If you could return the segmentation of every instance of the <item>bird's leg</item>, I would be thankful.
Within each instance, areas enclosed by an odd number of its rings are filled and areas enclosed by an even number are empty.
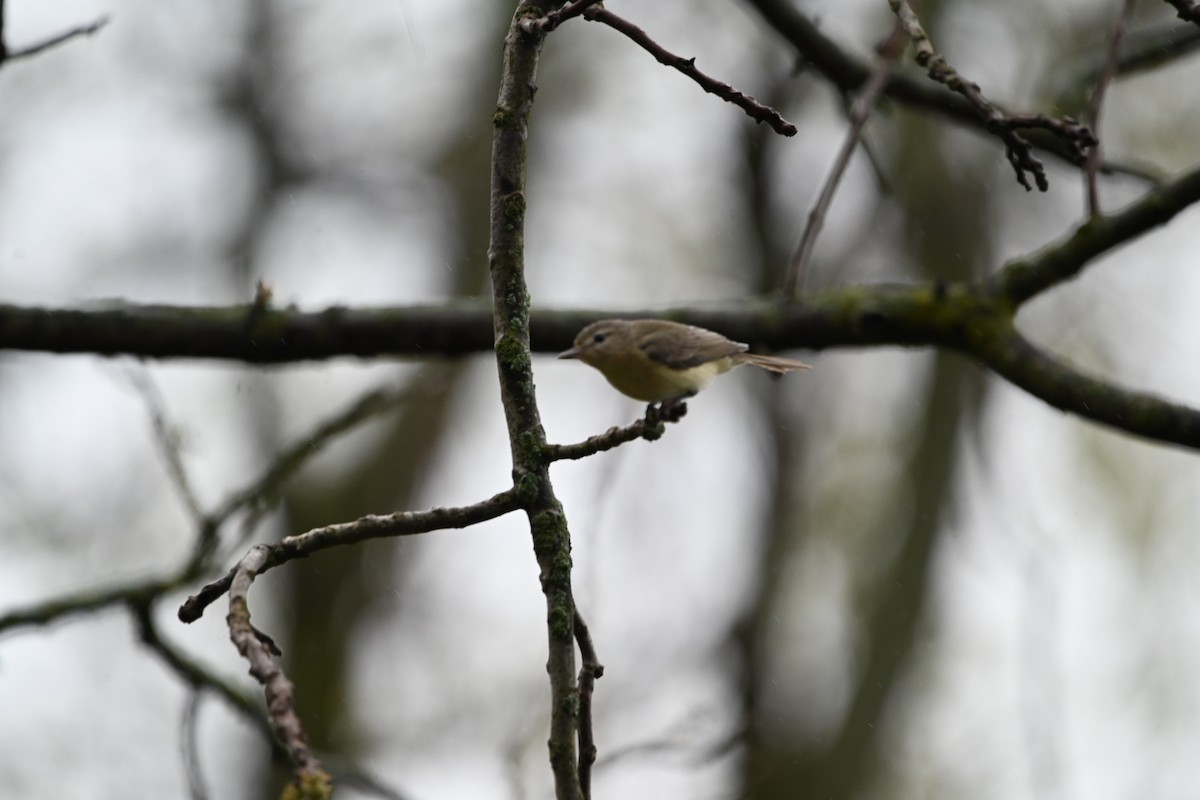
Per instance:
[[[644,419],[647,426],[656,426],[659,422],[659,410],[655,403],[651,403],[647,405]]]

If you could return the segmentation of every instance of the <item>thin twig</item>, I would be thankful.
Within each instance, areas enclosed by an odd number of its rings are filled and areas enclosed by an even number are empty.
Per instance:
[[[205,783],[199,755],[198,740],[198,715],[203,693],[198,687],[193,686],[190,690],[181,721],[180,743],[184,768],[191,800],[206,800],[209,796]]]
[[[260,546],[252,548],[235,568],[229,592],[229,611],[227,618],[231,639],[239,652],[250,664],[250,672],[264,687],[268,713],[277,735],[287,748],[294,767],[294,781],[300,797],[328,797],[332,795],[332,783],[330,777],[307,745],[301,722],[295,710],[294,687],[275,659],[278,652],[272,641],[251,624],[248,602],[248,593],[254,579],[267,565],[270,553],[267,547]]]
[[[178,588],[180,579],[176,576],[144,582],[71,594],[12,611],[0,616],[0,633],[21,627],[47,625],[69,616],[98,611],[133,602],[144,602],[165,592]]]
[[[141,396],[147,408],[155,435],[155,441],[166,464],[168,473],[191,518],[203,527],[205,516],[183,463],[181,437],[178,428],[168,420],[164,401],[161,393],[150,375],[141,371],[130,371],[130,381]]]
[[[109,18],[104,16],[89,24],[76,27],[42,41],[17,50],[8,51],[2,61],[8,62],[31,57],[56,46],[78,37],[93,35],[109,23]]]
[[[231,516],[246,508],[249,513],[241,526],[241,535],[229,544],[234,547],[244,545],[262,517],[274,502],[281,487],[331,441],[361,424],[388,412],[430,387],[422,385],[378,388],[356,399],[345,408],[320,422],[311,430],[297,436],[292,444],[276,455],[268,469],[250,484],[231,494],[206,520],[193,552],[190,567],[197,570],[209,558],[216,544],[216,532]]]
[[[579,781],[583,800],[591,800],[591,772],[597,757],[597,750],[594,737],[592,708],[595,680],[603,676],[604,668],[598,660],[588,627],[577,608],[574,617],[574,633],[579,647],[581,659],[581,667],[579,675],[579,714],[578,737],[579,746],[578,763]]]
[[[1092,130],[1098,133],[1105,95],[1109,84],[1116,74],[1119,48],[1120,42],[1133,12],[1134,0],[1124,0],[1122,7],[1112,23],[1104,65],[1096,81],[1090,100],[1087,112],[1086,121]],[[1085,184],[1089,216],[1094,218],[1102,215],[1097,184],[1097,174],[1101,159],[1102,146],[1098,143],[1088,151],[1085,174]]]
[[[1172,22],[1129,31],[1122,36],[1116,62],[1116,76],[1126,77],[1161,67],[1193,53],[1200,45],[1200,29],[1193,26],[1180,26]],[[1053,105],[1061,105],[1074,102],[1073,98],[1082,95],[1093,87],[1106,65],[1106,59],[1090,58],[1066,84],[1065,88],[1057,93],[1059,99]]]
[[[293,560],[332,547],[352,544],[372,539],[416,534],[442,529],[467,527],[517,510],[520,506],[515,489],[509,489],[475,505],[453,508],[435,508],[420,512],[400,512],[388,515],[370,515],[351,522],[323,526],[270,545],[259,545],[268,555],[266,562],[258,571],[262,572]],[[188,598],[179,609],[178,615],[181,621],[189,623],[199,619],[205,608],[229,590],[237,572],[236,568],[225,576],[206,585],[195,595]]]
[[[1022,128],[1039,128],[1047,130],[1059,137],[1067,148],[1067,156],[1073,163],[1082,164],[1086,161],[1086,149],[1097,144],[1091,129],[1068,117],[1052,118],[1041,115],[1026,116],[1005,114],[1001,109],[983,96],[978,85],[965,79],[936,52],[928,35],[907,0],[887,0],[913,44],[916,62],[925,69],[929,77],[966,98],[983,120],[987,129],[1002,139],[1006,146],[1006,155],[1016,174],[1018,182],[1028,190],[1033,190],[1028,178],[1031,174],[1039,191],[1048,191],[1048,182],[1043,164],[1033,153],[1033,145],[1017,131]]]
[[[613,427],[601,434],[595,435],[581,442],[570,444],[548,444],[545,450],[547,461],[574,460],[585,458],[600,452],[609,450],[631,441],[642,439],[653,441],[661,437],[665,430],[664,421],[651,422],[643,418],[625,427]]]
[[[753,119],[767,124],[778,133],[785,136],[794,136],[797,132],[796,126],[784,119],[779,112],[740,92],[731,86],[708,76],[696,69],[694,58],[686,58],[673,54],[657,43],[641,28],[606,9],[593,7],[582,13],[585,19],[606,24],[625,35],[652,55],[661,63],[679,71],[693,80],[703,89],[741,108]]]
[[[296,437],[293,443],[274,458],[271,467],[251,484],[233,493],[212,516],[221,523],[242,509],[261,503],[273,493],[317,452],[335,438],[360,424],[379,416],[408,401],[428,386],[378,387],[356,399],[339,412],[321,421],[311,430]]]
[[[848,113],[849,127],[833,165],[809,214],[806,225],[786,270],[783,291],[785,297],[795,297],[803,293],[816,240],[821,230],[833,198],[860,139],[864,127],[879,97],[890,78],[895,59],[899,57],[906,39],[901,24],[897,22],[888,38],[879,48],[880,57],[873,69],[870,77],[852,104]]]
[[[597,4],[603,0],[575,0],[575,2],[569,2],[539,18],[528,17],[520,21],[519,26],[526,34],[543,34],[553,31],[566,20],[583,14],[588,8]]]

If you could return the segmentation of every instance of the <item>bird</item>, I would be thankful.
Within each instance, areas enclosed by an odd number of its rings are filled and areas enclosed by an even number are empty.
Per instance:
[[[599,370],[613,387],[627,396],[648,403],[647,421],[676,421],[686,413],[684,401],[708,386],[715,377],[745,364],[780,373],[811,369],[809,364],[787,358],[749,353],[749,345],[731,340],[711,330],[666,320],[654,319],[627,320],[605,319],[586,325],[576,337],[571,348],[558,354],[559,359],[577,359]]]

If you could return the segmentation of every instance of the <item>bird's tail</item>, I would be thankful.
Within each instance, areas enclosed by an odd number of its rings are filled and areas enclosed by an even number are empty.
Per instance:
[[[743,353],[738,356],[738,360],[742,363],[749,364],[777,373],[785,373],[795,371],[808,370],[812,366],[796,360],[775,356],[747,353]]]

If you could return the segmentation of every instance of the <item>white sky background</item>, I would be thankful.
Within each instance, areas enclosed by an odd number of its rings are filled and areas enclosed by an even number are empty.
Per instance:
[[[1178,798],[1200,796],[1200,770],[1191,751],[1200,725],[1197,506],[1200,458],[1130,440],[1062,415],[1004,384],[991,394],[983,434],[968,458],[951,533],[942,543],[928,634],[915,665],[920,698],[891,723],[894,766],[913,791],[988,798]],[[0,302],[70,306],[117,300],[214,305],[249,300],[225,263],[225,252],[249,205],[255,165],[246,132],[214,105],[215,88],[241,57],[242,3],[8,1],[6,37],[12,48],[109,14],[104,31],[0,72]],[[627,758],[596,772],[597,798],[727,797],[737,770],[732,758],[696,767],[696,754],[729,735],[734,701],[718,646],[747,599],[762,499],[756,476],[773,433],[743,412],[757,374],[720,381],[664,439],[553,469],[576,539],[576,586],[607,671],[596,692],[600,752],[667,740],[680,755]],[[474,29],[479,3],[371,0],[354,4],[290,3],[278,107],[302,136],[304,158],[325,174],[362,181],[371,194],[315,183],[276,207],[251,273],[272,283],[279,305],[388,304],[441,299],[454,258],[430,157],[466,112],[455,107],[456,78],[477,48],[500,49]],[[605,28],[575,20],[548,40],[531,138],[529,277],[535,304],[642,307],[743,296],[740,202],[724,196],[742,159],[728,144],[746,118]],[[400,549],[419,561],[389,617],[361,642],[356,685],[374,770],[418,798],[546,797],[544,611],[527,534],[516,516]],[[172,568],[187,551],[192,533],[155,450],[145,407],[130,383],[134,361],[3,353],[0,368],[0,613],[83,586],[105,586]],[[178,741],[183,685],[139,645],[126,613],[115,611],[0,637],[0,796],[27,798],[183,797]],[[825,547],[784,568],[798,588],[788,628],[797,666],[785,688],[810,702],[813,732],[835,720],[845,688],[845,574],[855,569],[837,543],[874,511],[845,512],[845,501],[893,481],[913,407],[908,375],[928,366],[922,354],[833,351],[783,389],[820,419],[810,445],[822,476],[805,494],[831,509]],[[1194,212],[1094,265],[1081,279],[1034,303],[1021,322],[1034,338],[1100,374],[1200,405],[1195,350],[1200,217]],[[256,399],[277,395],[288,440],[397,370],[351,362],[259,371],[223,363],[148,365],[184,435],[184,454],[202,500],[211,506],[266,467],[254,433]],[[715,0],[643,4],[609,3],[718,78],[760,95],[764,64],[787,69],[787,53],[746,10]],[[508,453],[492,364],[481,356],[457,401],[459,422],[439,454],[420,506],[471,503],[507,485]],[[1040,66],[1023,42],[1098,6],[1079,2],[997,18],[969,3],[943,35],[950,61],[1003,101],[1025,102]],[[1140,78],[1111,91],[1109,155],[1146,155],[1175,170],[1200,158],[1198,110],[1173,88],[1196,83],[1195,57],[1156,80]],[[640,412],[580,365],[539,359],[535,365],[544,421],[552,440],[573,442]],[[995,143],[999,255],[1019,256],[1058,238],[1080,215],[1080,181],[1055,167],[1049,195],[1027,195],[1016,186]],[[807,103],[800,135],[776,151],[793,193],[779,207],[800,220],[837,146],[843,125],[828,99]],[[265,746],[216,701],[202,710],[203,760],[214,796],[230,796]],[[857,162],[840,192],[817,255],[833,256],[862,236],[875,184]],[[884,3],[806,3],[830,34],[864,54],[889,25]],[[190,628],[162,618],[174,641],[245,686],[251,685],[216,612]],[[822,283],[908,277],[882,240]],[[313,475],[353,458],[353,436],[313,465]],[[1109,207],[1132,196],[1124,184],[1109,195]],[[271,631],[271,608],[255,615]]]

